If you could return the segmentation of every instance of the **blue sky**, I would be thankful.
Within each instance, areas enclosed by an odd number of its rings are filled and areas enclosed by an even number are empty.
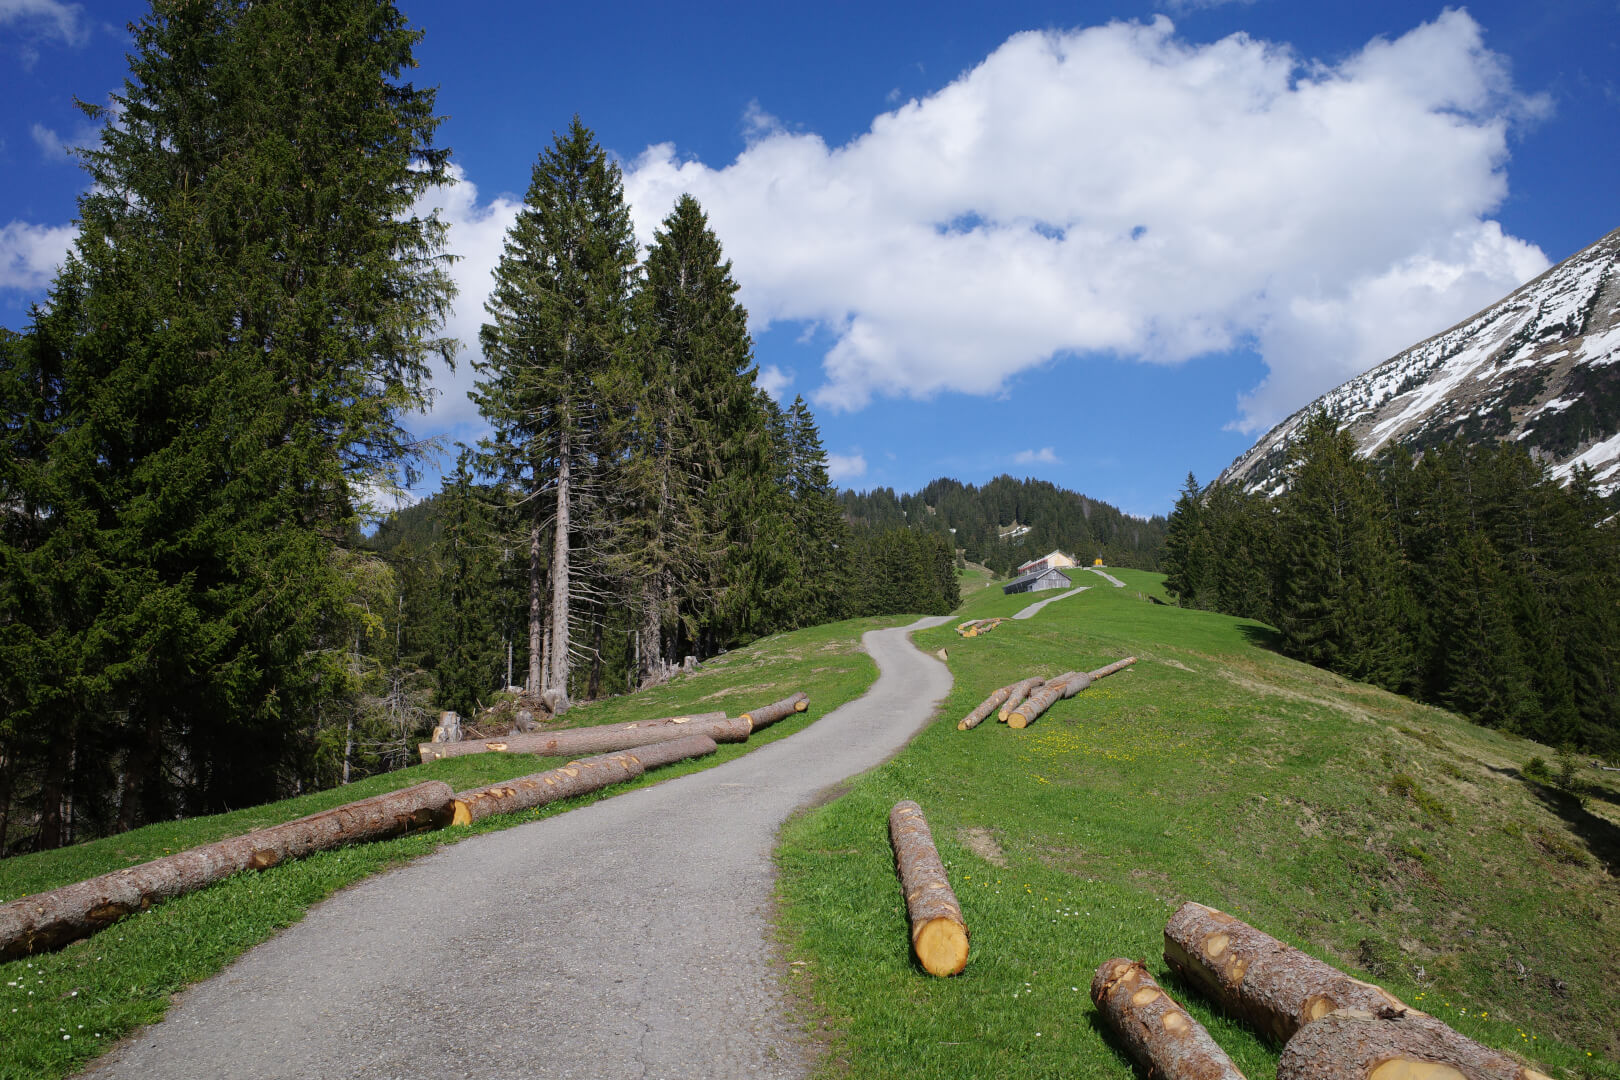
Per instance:
[[[473,349],[488,273],[537,153],[576,111],[623,164],[640,234],[646,239],[682,190],[699,197],[735,264],[768,388],[812,401],[840,483],[912,489],[941,474],[980,483],[1001,472],[1041,477],[1142,514],[1167,511],[1189,469],[1208,480],[1275,421],[1335,384],[1464,317],[1620,224],[1620,0],[1442,5],[1378,2],[1120,2],[1108,4],[585,5],[406,3],[425,33],[416,80],[435,85],[462,183],[434,198],[451,224],[462,296],[451,326]],[[63,149],[88,136],[71,98],[101,100],[124,76],[125,26],[142,4],[0,0],[0,324],[20,328],[67,242],[83,177]],[[440,405],[412,423],[420,433],[475,440],[481,424],[463,396],[472,376],[465,352],[458,372],[439,376]]]

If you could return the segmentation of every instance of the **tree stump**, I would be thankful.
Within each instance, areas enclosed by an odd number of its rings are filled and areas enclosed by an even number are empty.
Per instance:
[[[717,747],[713,739],[705,735],[692,736],[573,762],[558,768],[454,795],[453,825],[467,825],[497,813],[509,813],[532,808],[638,778],[646,769],[714,752]]]
[[[1166,925],[1164,958],[1169,966],[1231,1015],[1241,1018],[1279,1044],[1287,1042],[1304,1026],[1340,1008],[1355,1008],[1375,1014],[1391,1010],[1406,1011],[1409,1007],[1380,987],[1346,976],[1337,969],[1218,910],[1189,901],[1176,912]]]
[[[1470,1040],[1435,1018],[1414,1010],[1386,1010],[1380,1015],[1357,1009],[1342,1009],[1305,1025],[1287,1044],[1278,1063],[1277,1080],[1549,1080],[1546,1076],[1504,1054]]]
[[[1011,712],[1015,709],[1028,697],[1031,692],[1042,685],[1046,681],[1039,677],[1031,677],[1012,685],[1008,697],[998,710],[998,721],[1004,723],[1008,721]]]
[[[1129,1055],[1151,1077],[1166,1080],[1243,1080],[1243,1076],[1220,1047],[1198,1023],[1155,982],[1142,963],[1121,958],[1107,961],[1098,968],[1091,985],[1092,1001],[1124,1045]]]
[[[996,690],[977,707],[960,721],[957,725],[957,730],[969,730],[977,726],[1003,703],[1007,700],[1012,690],[1012,686],[1005,686]]]
[[[412,831],[442,827],[451,820],[452,789],[441,781],[430,781],[397,791],[361,800],[292,821],[198,847],[33,896],[24,897],[0,907],[0,961],[62,946],[163,900],[186,894],[247,869],[262,870],[311,853],[356,842],[384,839]]]
[[[764,707],[742,714],[739,719],[748,722],[750,731],[757,731],[793,713],[806,711],[808,707],[808,696],[801,691]]]
[[[510,736],[504,738],[444,744],[436,743],[418,744],[423,763],[450,757],[489,752],[523,753],[565,758],[618,751],[657,742],[682,738],[692,734],[706,734],[717,742],[745,742],[752,728],[741,718],[728,720],[723,711],[701,714]]]
[[[893,807],[889,816],[889,831],[910,922],[912,948],[917,959],[925,970],[937,977],[959,974],[965,967],[969,949],[968,932],[960,906],[950,886],[926,821],[918,804],[904,799]]]
[[[439,720],[431,736],[431,741],[435,743],[451,743],[460,741],[462,737],[460,718],[455,711],[442,711]]]

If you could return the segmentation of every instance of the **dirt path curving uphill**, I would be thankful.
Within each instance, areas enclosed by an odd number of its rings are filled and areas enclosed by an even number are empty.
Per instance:
[[[277,1078],[594,1078],[788,1078],[805,1076],[813,1063],[788,1014],[768,939],[774,841],[782,820],[820,791],[895,754],[929,718],[952,684],[948,669],[910,644],[907,633],[949,621],[930,617],[904,628],[869,632],[862,641],[882,672],[869,692],[794,735],[712,769],[523,826],[468,840],[349,889],[311,910],[305,920],[248,953],[228,969],[182,994],[164,1021],[131,1036],[84,1074],[94,1078]]]

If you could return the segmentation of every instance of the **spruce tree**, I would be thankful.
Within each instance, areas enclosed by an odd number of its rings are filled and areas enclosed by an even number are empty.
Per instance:
[[[529,561],[529,691],[551,693],[558,712],[567,707],[574,642],[571,632],[579,603],[603,604],[603,578],[613,547],[615,475],[623,433],[620,424],[635,383],[631,330],[636,246],[619,170],[577,116],[537,159],[523,206],[506,239],[480,336],[483,354],[474,398],[495,432],[483,445],[485,467],[513,486],[528,514],[525,545]]]

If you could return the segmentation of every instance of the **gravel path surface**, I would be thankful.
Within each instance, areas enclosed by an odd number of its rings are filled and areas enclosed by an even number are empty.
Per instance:
[[[905,628],[870,632],[862,640],[882,673],[869,692],[794,735],[714,768],[530,824],[468,840],[348,889],[313,909],[303,921],[246,954],[229,969],[181,994],[164,1021],[135,1034],[90,1068],[88,1077],[169,1078],[480,1078],[787,1078],[807,1075],[814,1057],[793,1025],[768,936],[775,836],[785,817],[825,788],[892,757],[927,720],[952,683],[946,667],[911,646],[906,632],[949,621],[930,617]]]
[[[1043,600],[1033,603],[1014,614],[1011,618],[1021,620],[1031,618],[1047,605],[1086,591],[1091,586],[1079,586]]]
[[[1115,587],[1121,588],[1125,587],[1125,583],[1109,574],[1105,570],[1095,567],[1086,567],[1087,570],[1102,577],[1111,583]]]

